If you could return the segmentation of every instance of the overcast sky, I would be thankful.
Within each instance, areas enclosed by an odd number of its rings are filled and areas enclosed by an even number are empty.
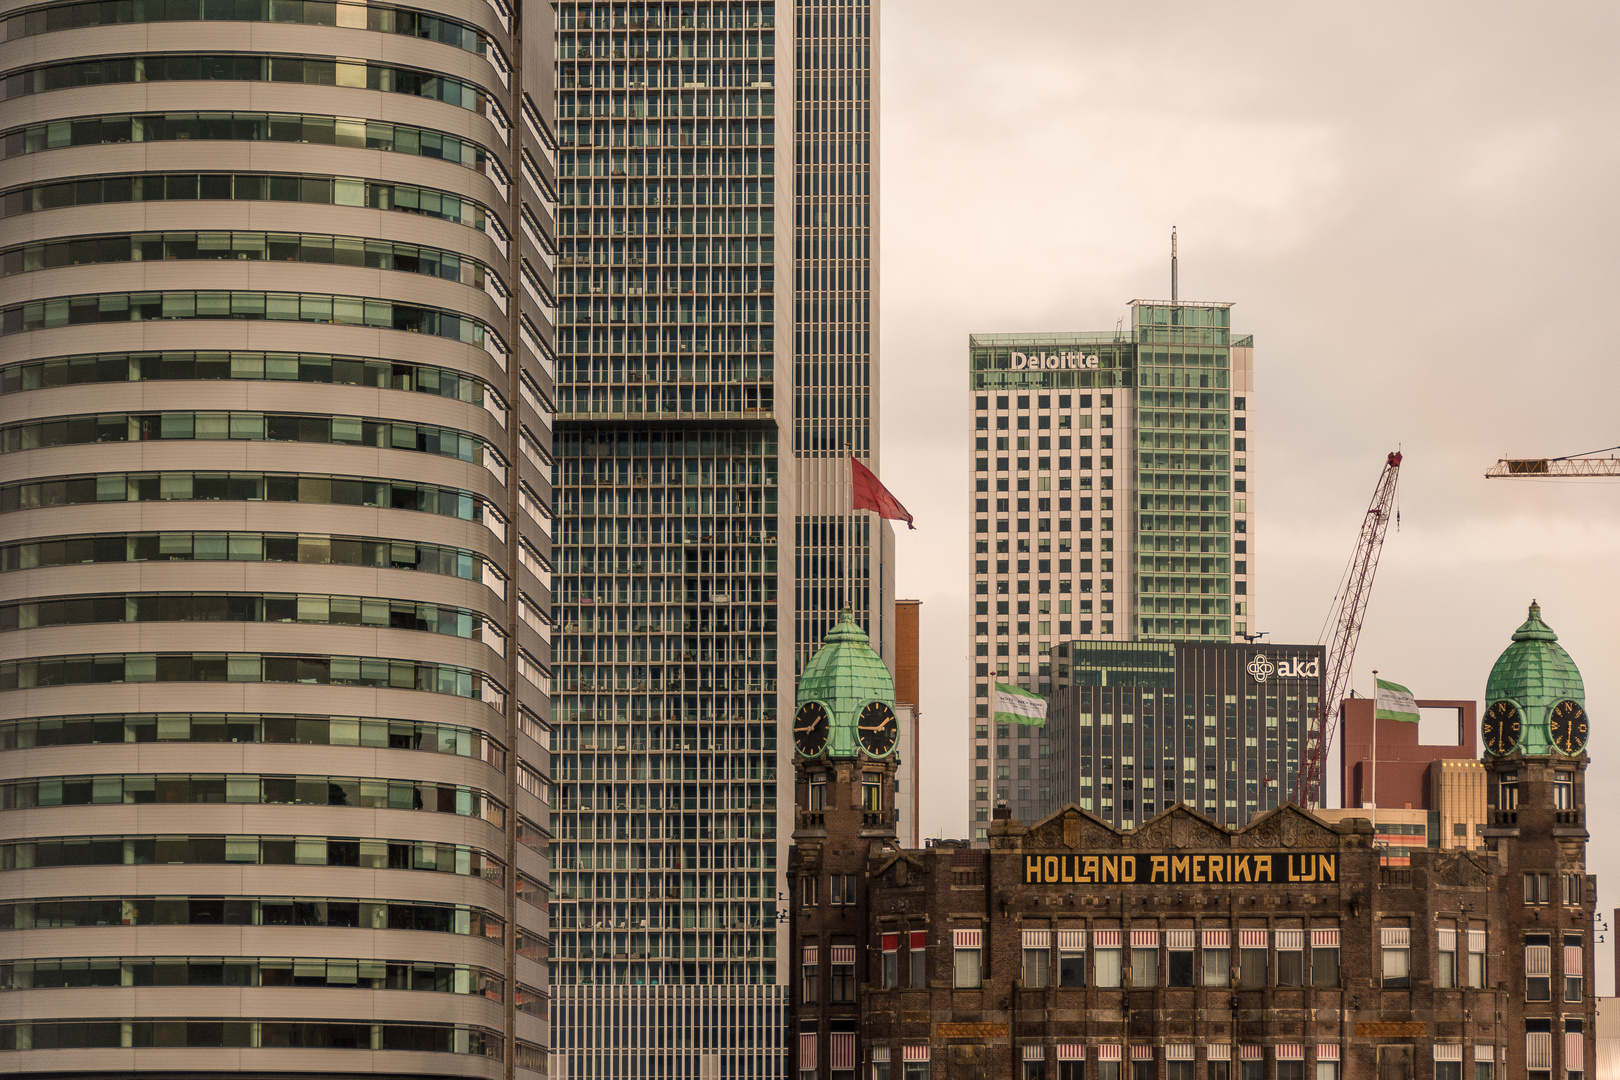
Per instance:
[[[1026,1],[887,0],[882,12],[881,156],[882,478],[917,517],[917,532],[899,532],[899,595],[923,599],[923,834],[965,836],[967,741],[967,336],[974,332],[1111,330],[1131,299],[1167,297],[1169,226],[1179,226],[1183,298],[1234,302],[1233,331],[1256,336],[1250,444],[1255,626],[1278,642],[1315,642],[1387,452],[1402,447],[1401,530],[1389,532],[1357,658],[1356,686],[1365,693],[1373,666],[1427,698],[1480,698],[1490,668],[1534,597],[1585,676],[1595,779],[1620,761],[1620,487],[1613,481],[1526,482],[1482,479],[1497,457],[1570,455],[1620,444],[1614,333],[1620,98],[1611,52],[1620,24],[1615,5],[1088,4]],[[1601,826],[1620,814],[1620,785],[1592,783],[1588,800],[1602,906],[1620,885],[1620,835]],[[1609,971],[1613,933],[1600,948],[1600,973]]]

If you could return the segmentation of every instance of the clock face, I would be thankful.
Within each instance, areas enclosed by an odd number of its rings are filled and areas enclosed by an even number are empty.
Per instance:
[[[799,708],[795,718],[794,739],[796,749],[802,756],[813,757],[820,754],[825,748],[828,739],[829,719],[826,710],[819,702],[809,701]]]
[[[895,715],[891,708],[883,702],[875,701],[865,706],[860,714],[858,724],[858,738],[863,748],[873,757],[882,757],[894,750],[898,739],[898,727]]]
[[[1516,706],[1505,700],[1500,700],[1489,705],[1482,723],[1482,734],[1485,747],[1489,753],[1499,756],[1509,753],[1519,742],[1522,724],[1520,714]]]
[[[1588,731],[1587,717],[1580,705],[1570,700],[1563,700],[1553,707],[1549,723],[1551,737],[1555,746],[1565,755],[1574,755],[1580,752],[1586,744]]]

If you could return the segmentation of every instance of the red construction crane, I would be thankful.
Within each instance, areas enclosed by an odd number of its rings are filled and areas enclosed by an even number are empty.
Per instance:
[[[1620,477],[1620,460],[1612,453],[1620,447],[1611,447],[1585,454],[1551,458],[1525,459],[1500,459],[1485,474],[1486,478],[1513,478],[1536,479],[1579,477]],[[1608,457],[1596,456],[1608,452]]]
[[[1331,635],[1326,654],[1325,692],[1306,735],[1306,744],[1293,795],[1295,803],[1311,809],[1321,805],[1323,768],[1338,721],[1338,703],[1349,685],[1351,669],[1375,573],[1391,514],[1403,454],[1393,451],[1388,456],[1365,517],[1343,583],[1333,602],[1325,627]]]

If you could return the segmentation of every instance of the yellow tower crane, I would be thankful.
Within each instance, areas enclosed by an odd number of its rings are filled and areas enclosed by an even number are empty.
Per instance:
[[[1620,446],[1581,454],[1554,458],[1500,459],[1484,473],[1487,478],[1557,478],[1580,477],[1620,477],[1620,458],[1613,454]]]

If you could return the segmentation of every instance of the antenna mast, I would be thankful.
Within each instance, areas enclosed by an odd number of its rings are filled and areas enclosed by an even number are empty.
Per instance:
[[[1171,299],[1173,305],[1179,302],[1178,267],[1177,240],[1176,229],[1173,225],[1172,230],[1171,285]]]

